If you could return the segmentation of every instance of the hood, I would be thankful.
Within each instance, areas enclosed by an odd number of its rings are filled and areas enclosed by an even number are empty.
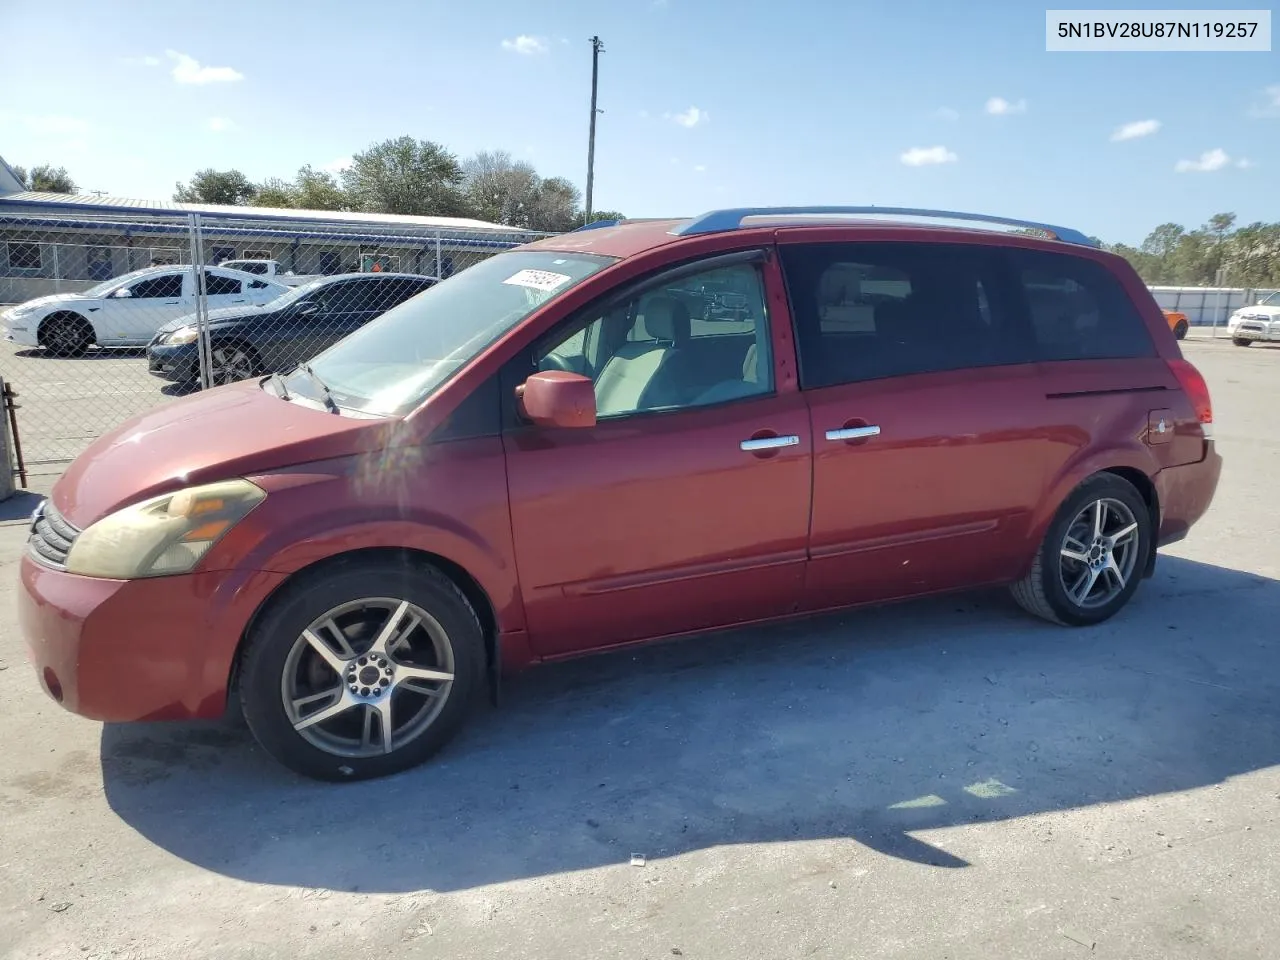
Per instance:
[[[1232,319],[1263,319],[1274,321],[1280,318],[1280,306],[1262,305],[1254,305],[1241,308],[1234,312]]]
[[[79,293],[72,292],[47,295],[18,303],[7,309],[32,309],[57,304],[76,301],[82,301],[96,298],[88,298]]]
[[[186,486],[247,475],[301,463],[350,455],[381,446],[399,420],[366,420],[340,416],[280,399],[252,380],[197,393],[136,416],[93,442],[55,484],[51,497],[60,514],[81,529],[122,506]]]
[[[208,318],[211,323],[221,320],[238,320],[268,312],[265,306],[244,304],[231,307],[219,308],[208,312]],[[168,333],[186,326],[194,326],[197,322],[197,316],[194,312],[165,323],[157,329],[157,333]]]

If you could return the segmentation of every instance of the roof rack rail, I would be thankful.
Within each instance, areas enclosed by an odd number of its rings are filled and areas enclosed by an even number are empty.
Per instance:
[[[967,221],[1039,230],[1048,233],[1051,238],[1064,242],[1095,247],[1096,243],[1079,230],[1030,221],[963,212],[910,208],[866,206],[793,206],[789,207],[758,207],[732,208],[707,212],[673,229],[672,235],[687,236],[741,229],[745,219],[755,217],[787,217],[875,215],[893,218],[925,218]]]
[[[607,219],[605,220],[597,220],[586,223],[582,226],[575,228],[572,232],[579,232],[588,230],[615,226],[625,221],[618,219]]]

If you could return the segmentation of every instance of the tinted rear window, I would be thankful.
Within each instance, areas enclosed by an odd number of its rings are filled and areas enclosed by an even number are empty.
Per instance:
[[[1030,321],[1038,358],[1047,361],[1087,359],[1151,357],[1157,354],[1142,317],[1115,275],[1098,262],[1073,256],[1036,251],[1010,250],[1009,254]]]
[[[796,327],[802,386],[810,388],[914,374],[1029,362],[1035,355],[1022,328],[1021,315],[1006,294],[1007,269],[999,248],[910,242],[878,243],[785,244],[781,256]]]

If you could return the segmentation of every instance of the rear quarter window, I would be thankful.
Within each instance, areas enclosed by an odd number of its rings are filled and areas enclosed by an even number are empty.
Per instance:
[[[1037,358],[1044,361],[1152,357],[1158,354],[1140,313],[1117,277],[1102,264],[1085,258],[1047,252],[1010,250],[1014,275],[1027,311]]]

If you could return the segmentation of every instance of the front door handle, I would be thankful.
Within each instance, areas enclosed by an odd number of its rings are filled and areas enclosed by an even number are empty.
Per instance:
[[[876,425],[866,425],[849,427],[826,431],[825,436],[828,441],[844,441],[874,437],[880,434],[880,427]]]
[[[784,435],[780,436],[764,437],[745,440],[740,443],[740,447],[743,451],[752,452],[787,447],[799,444],[800,438],[796,435]]]

